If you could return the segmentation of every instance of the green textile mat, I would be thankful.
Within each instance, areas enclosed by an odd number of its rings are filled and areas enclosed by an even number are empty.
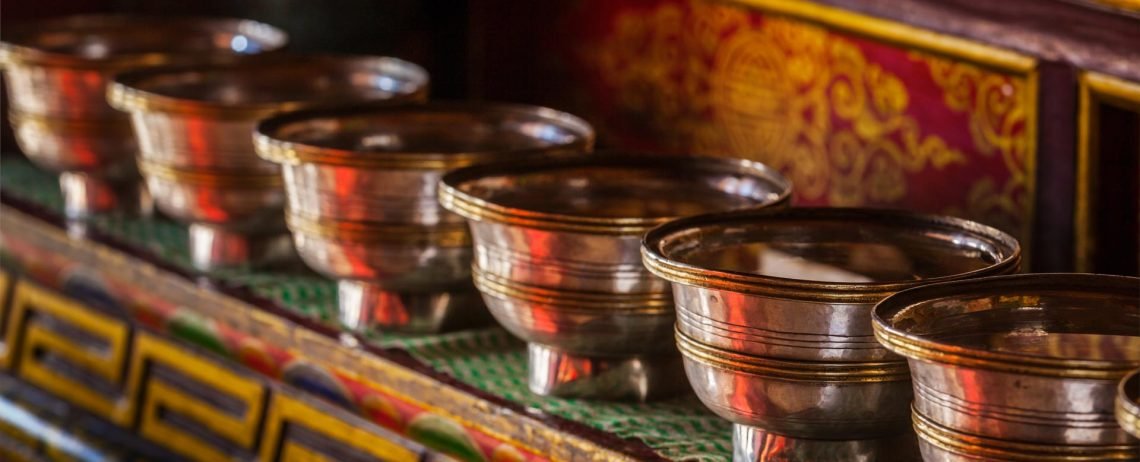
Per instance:
[[[534,395],[526,386],[526,347],[499,327],[428,336],[410,336],[390,334],[373,334],[369,339],[381,346],[402,348],[436,369],[450,374],[463,382],[506,399],[627,438],[640,439],[663,456],[670,459],[717,462],[731,460],[731,425],[712,414],[693,396],[646,404],[600,403],[580,400],[547,398]],[[331,324],[335,323],[336,287],[334,282],[306,270],[272,271],[231,270],[214,275],[226,281],[247,287],[257,294],[275,300],[286,308]],[[191,266],[186,244],[187,228],[162,217],[147,218],[108,216],[94,219],[91,223],[100,230],[121,240],[149,250],[169,262],[189,270]],[[21,156],[5,156],[0,161],[0,185],[7,193],[61,212],[63,204],[55,176],[36,168]]]

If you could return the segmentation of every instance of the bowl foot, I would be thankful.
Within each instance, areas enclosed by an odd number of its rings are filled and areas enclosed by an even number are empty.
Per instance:
[[[93,216],[112,212],[136,216],[148,216],[153,213],[154,204],[144,184],[136,179],[120,180],[111,180],[82,172],[61,172],[59,178],[59,183],[64,202],[65,215],[70,219],[85,219]]]
[[[542,344],[528,343],[528,380],[531,391],[540,395],[567,398],[580,398],[610,400],[637,401],[641,402],[674,396],[690,390],[685,375],[680,354],[672,353],[652,356],[612,357],[583,356],[551,348]]]
[[[733,427],[733,462],[785,462],[834,461],[899,462],[922,461],[914,432],[909,430],[894,436],[875,439],[847,440],[824,440],[797,438],[775,434],[756,427],[736,424]]]
[[[192,263],[196,269],[205,272],[238,267],[259,266],[290,261],[298,258],[292,242],[291,236],[287,233],[277,233],[253,235],[236,232],[212,226],[194,223],[189,226],[189,245]]]
[[[366,281],[340,280],[338,284],[338,315],[342,324],[353,331],[362,332],[373,330],[418,334],[438,333],[488,325],[492,320],[479,294],[473,286],[429,292],[394,291]]]

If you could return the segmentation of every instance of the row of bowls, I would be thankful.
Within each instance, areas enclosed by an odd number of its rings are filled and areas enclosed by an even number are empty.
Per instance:
[[[246,53],[283,45],[281,31],[249,21],[207,21],[185,29],[185,63],[157,51],[161,41],[130,41],[133,28],[163,29],[145,20],[52,21],[4,38],[0,53],[11,89],[19,143],[37,163],[60,172],[70,211],[79,216],[103,204],[91,197],[116,197],[136,164],[159,210],[189,226],[194,263],[203,270],[278,261],[295,250],[310,268],[338,280],[340,321],[352,328],[429,332],[479,325],[488,313],[528,345],[528,383],[534,392],[552,396],[645,400],[693,388],[708,408],[735,423],[737,460],[768,460],[783,448],[803,460],[900,460],[909,449],[897,435],[913,425],[927,460],[1128,460],[1139,448],[1112,421],[1114,386],[1126,370],[1140,367],[1138,279],[1083,275],[999,276],[1017,272],[1021,248],[1008,234],[967,220],[871,209],[788,209],[792,186],[783,176],[758,163],[736,159],[592,152],[594,129],[572,115],[541,107],[483,103],[420,103],[426,98],[428,77],[420,67],[391,58],[284,55],[205,59],[205,50]],[[106,124],[98,131],[29,131],[27,113],[66,121],[40,127]],[[113,106],[130,114],[137,140],[110,127],[123,116],[104,108],[103,91]]]

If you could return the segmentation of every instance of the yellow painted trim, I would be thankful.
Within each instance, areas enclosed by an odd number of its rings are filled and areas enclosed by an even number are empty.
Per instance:
[[[126,321],[109,317],[90,310],[77,302],[37,286],[25,279],[17,283],[12,302],[12,324],[8,332],[23,330],[23,336],[19,344],[17,373],[26,380],[75,404],[98,414],[117,424],[127,426],[131,420],[130,400],[123,396],[109,397],[96,393],[85,384],[57,374],[40,364],[34,353],[38,348],[49,349],[76,364],[102,376],[112,383],[121,384],[129,345],[130,328]],[[109,346],[109,354],[102,355],[75,344],[69,339],[29,322],[29,314],[35,311],[43,312],[105,339]]]
[[[9,369],[12,355],[10,352],[13,348],[12,342],[12,338],[9,334],[9,329],[5,329],[14,321],[10,317],[12,311],[10,308],[11,295],[9,291],[12,279],[6,271],[0,270],[0,369]]]
[[[1095,190],[1099,173],[1099,141],[1096,130],[1099,125],[1099,117],[1097,109],[1101,103],[1105,103],[1140,112],[1140,82],[1133,82],[1106,75],[1084,70],[1079,77],[1077,168],[1074,217],[1074,254],[1076,270],[1080,272],[1089,272],[1094,269],[1092,259],[1096,251],[1095,226],[1093,222],[1096,206]]]
[[[768,13],[785,16],[885,42],[966,61],[1008,72],[1027,74],[1036,69],[1037,61],[1032,57],[1009,50],[954,36],[931,31],[903,23],[862,14],[800,0],[720,0],[756,9]]]
[[[257,441],[259,427],[264,411],[266,388],[259,380],[237,373],[207,358],[185,350],[173,343],[149,334],[140,334],[137,338],[131,365],[130,396],[137,401],[141,392],[144,401],[140,402],[139,432],[145,437],[164,445],[194,460],[211,461],[229,458],[214,446],[198,437],[166,424],[160,417],[160,409],[172,410],[199,423],[216,435],[252,451]],[[157,362],[221,393],[241,400],[247,408],[242,416],[235,416],[200,401],[159,378],[144,373]]]
[[[1026,82],[1025,88],[1026,94],[1026,122],[1027,150],[1025,162],[1026,173],[1026,193],[1028,198],[1024,217],[1023,228],[1019,235],[1022,251],[1021,273],[1028,273],[1032,270],[1033,240],[1037,211],[1037,177],[1039,113],[1038,108],[1040,97],[1038,72],[1031,72],[1025,76]]]
[[[393,462],[417,462],[420,456],[410,449],[324,412],[301,400],[276,392],[272,400],[262,442],[261,460],[265,462],[275,461],[292,462],[303,462],[324,459],[312,452],[299,447],[292,447],[296,444],[284,439],[284,425],[303,425],[310,430],[382,460]]]

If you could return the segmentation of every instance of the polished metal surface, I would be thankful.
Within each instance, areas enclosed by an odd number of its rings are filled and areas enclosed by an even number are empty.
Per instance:
[[[192,19],[108,15],[62,17],[5,27],[0,46],[0,60],[12,105],[11,119],[17,142],[24,153],[39,166],[55,172],[80,172],[89,177],[101,177],[110,182],[137,181],[138,174],[133,165],[137,147],[127,116],[112,109],[106,102],[106,85],[117,72],[156,66],[220,60],[237,55],[254,54],[279,48],[286,43],[285,33],[271,26],[249,20],[200,18]],[[68,211],[74,217],[82,217],[119,209],[98,198],[74,197],[92,189],[74,188],[63,192],[68,203],[93,208],[73,208]],[[115,204],[137,205],[127,199]]]
[[[491,319],[477,291],[471,285],[450,288],[442,287],[436,292],[397,291],[365,281],[339,280],[338,285],[338,317],[343,326],[358,332],[367,332],[373,330],[413,333],[429,333],[449,331],[487,324]]]
[[[901,360],[875,341],[869,313],[877,301],[897,291],[928,283],[1015,272],[1020,264],[1020,250],[1016,239],[998,230],[966,220],[886,210],[843,208],[799,208],[782,211],[739,212],[705,215],[674,221],[647,233],[643,250],[645,265],[656,275],[672,282],[680,331],[702,343],[727,350],[772,358],[813,361],[870,361]]]
[[[668,285],[645,270],[639,259],[640,236],[649,228],[678,216],[706,211],[786,205],[792,188],[786,179],[761,164],[743,160],[672,156],[655,156],[611,152],[575,157],[560,157],[489,164],[457,170],[445,176],[439,190],[442,205],[470,220],[475,252],[473,276],[492,314],[504,327],[536,348],[606,364],[630,357],[676,355],[671,333],[675,318]],[[549,374],[541,381],[532,373],[532,390],[558,396],[607,398],[619,394],[634,399],[646,399],[653,394],[634,388],[619,393],[605,383],[637,384],[638,380],[617,381],[599,378],[594,385],[580,374],[554,377],[567,383],[549,383]],[[581,368],[601,376],[604,369]],[[531,368],[555,366],[533,363]]]
[[[1140,438],[1140,368],[1121,379],[1118,386],[1115,405],[1115,412],[1117,420],[1123,430],[1136,438]]]
[[[294,243],[301,257],[310,268],[330,278],[370,280],[391,290],[417,291],[460,285],[470,286],[470,272],[471,250],[470,243],[463,229],[456,227],[440,230],[417,227],[384,226],[358,227],[355,234],[335,226],[351,224],[342,222],[321,222],[297,217],[290,211],[287,215],[287,223],[294,237]]]
[[[128,118],[88,119],[70,119],[32,114],[11,110],[9,116],[18,146],[37,167],[54,172],[72,171],[99,175],[113,180],[136,179],[138,174],[133,165],[133,156],[136,151],[136,144]]]
[[[284,218],[280,207],[285,194],[281,187],[281,179],[279,175],[203,174],[192,170],[174,169],[140,160],[139,166],[157,209],[166,215],[180,222],[194,224],[206,224],[216,228],[224,228],[236,232],[255,234],[284,231]]]
[[[674,323],[672,304],[667,293],[619,294],[565,291],[525,285],[484,271],[476,265],[473,269],[474,281],[495,319],[512,334],[526,341],[582,356],[637,356],[663,354],[674,350],[671,330]]]
[[[286,110],[348,101],[417,102],[427,97],[428,76],[419,66],[392,58],[379,57],[316,55],[276,55],[249,57],[229,63],[149,69],[120,74],[110,86],[107,98],[118,109],[130,112],[140,147],[139,164],[160,210],[181,221],[191,223],[210,223],[211,227],[253,235],[273,232],[270,228],[280,222],[286,197],[279,166],[257,158],[251,134],[259,120]],[[231,262],[203,262],[199,269],[220,268]],[[191,241],[190,247],[204,247]]]
[[[1140,452],[1140,444],[1118,426],[1112,411],[1118,382],[1126,373],[1140,366],[1140,297],[1136,297],[1140,279],[1120,276],[1077,274],[1038,274],[986,278],[926,286],[901,292],[882,301],[874,310],[875,336],[889,349],[908,358],[914,382],[915,412],[949,430],[995,439],[1049,445],[1129,445]]]
[[[912,431],[905,431],[897,435],[877,439],[837,440],[807,439],[790,437],[743,425],[733,425],[733,462],[921,462],[916,437]]]
[[[490,319],[471,286],[472,240],[464,219],[443,209],[437,201],[437,184],[447,170],[493,160],[519,160],[537,156],[576,153],[593,149],[593,128],[577,117],[542,107],[491,103],[431,103],[422,105],[396,107],[373,104],[334,107],[283,114],[259,123],[255,137],[258,154],[268,161],[282,164],[288,205],[288,221],[301,257],[313,269],[340,282],[339,310],[344,324],[356,330],[372,329],[422,333],[471,326]]]
[[[923,416],[916,411],[913,416],[914,426],[918,439],[920,451],[925,462],[995,462],[999,461],[1022,462],[1093,462],[1116,461],[1140,461],[1140,447],[1136,444],[1068,445],[1017,442],[990,438],[958,432],[940,425],[933,420]]]
[[[94,212],[105,212],[116,210],[141,216],[148,216],[153,212],[154,206],[148,190],[141,184],[132,180],[114,181],[87,173],[66,171],[59,174],[59,182],[64,202],[64,213],[69,218],[83,218]]]
[[[288,235],[283,232],[253,235],[236,232],[202,223],[193,223],[188,227],[191,262],[195,267],[206,271],[245,266],[254,266],[291,260],[296,257]]]
[[[576,355],[535,343],[528,343],[528,385],[531,391],[539,395],[571,398],[576,397],[609,400],[644,401],[673,396],[689,390],[688,384],[681,380],[677,380],[677,373],[681,368],[681,358],[675,354],[663,354],[647,356],[601,357]]]
[[[716,414],[736,424],[761,428],[774,433],[800,438],[819,439],[865,439],[889,436],[905,431],[910,419],[909,412],[911,390],[906,364],[898,361],[878,362],[812,362],[779,360],[742,354],[707,346],[679,331],[676,335],[677,345],[683,355],[686,374],[699,399]]]

